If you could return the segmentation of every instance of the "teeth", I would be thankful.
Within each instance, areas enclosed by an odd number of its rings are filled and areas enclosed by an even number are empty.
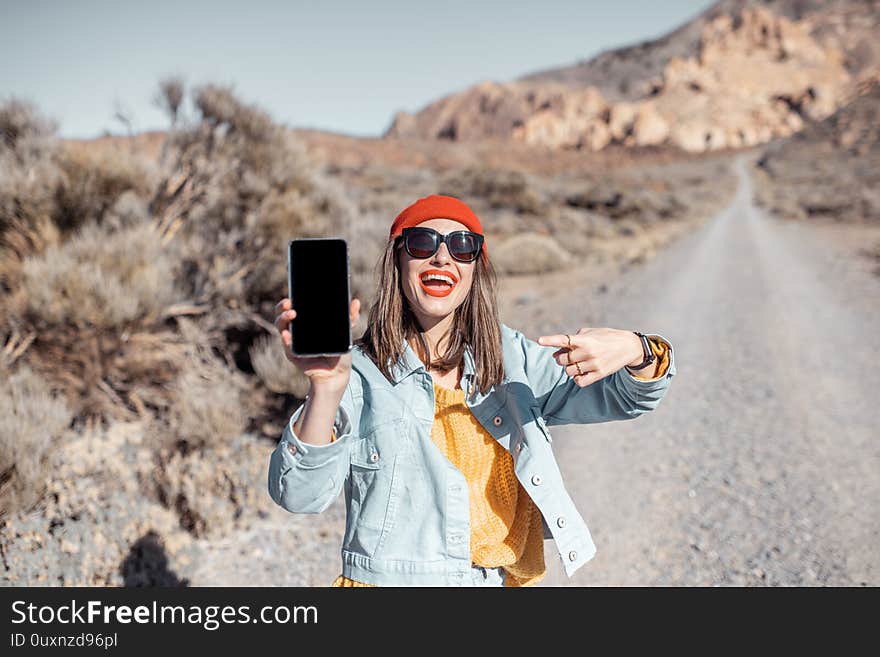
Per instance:
[[[451,277],[437,274],[427,274],[421,277],[423,281],[436,280],[444,281],[450,285],[452,285],[455,283]]]

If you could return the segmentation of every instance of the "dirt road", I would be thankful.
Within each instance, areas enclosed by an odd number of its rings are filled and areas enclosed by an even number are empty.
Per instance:
[[[731,207],[696,231],[680,239],[653,260],[622,275],[599,297],[591,286],[574,287],[565,326],[608,326],[659,332],[675,346],[677,375],[658,410],[633,421],[553,429],[556,450],[571,493],[594,534],[598,555],[569,581],[564,575],[548,542],[548,585],[755,585],[880,585],[880,424],[877,416],[880,375],[880,280],[870,272],[871,263],[856,254],[859,238],[877,235],[876,229],[784,222],[766,216],[753,205],[751,182],[745,160],[736,162],[740,185]],[[581,300],[589,296],[590,318],[583,322]],[[534,326],[530,338],[550,327]]]

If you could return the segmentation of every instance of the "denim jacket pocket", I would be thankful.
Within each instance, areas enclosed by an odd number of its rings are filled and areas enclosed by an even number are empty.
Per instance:
[[[399,429],[399,421],[394,421],[375,428],[361,438],[352,448],[350,454],[350,490],[351,500],[349,505],[345,541],[348,549],[373,557],[393,524],[392,506],[395,482],[397,450],[393,448],[393,442],[385,439]]]

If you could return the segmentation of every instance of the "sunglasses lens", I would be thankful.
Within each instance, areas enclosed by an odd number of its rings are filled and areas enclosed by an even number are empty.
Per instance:
[[[427,258],[432,256],[436,250],[436,242],[433,235],[426,231],[411,231],[406,237],[406,248],[410,255],[415,258]]]
[[[469,233],[456,233],[451,235],[447,239],[447,246],[452,256],[460,260],[471,261],[475,259],[478,255],[480,247],[478,238]]]

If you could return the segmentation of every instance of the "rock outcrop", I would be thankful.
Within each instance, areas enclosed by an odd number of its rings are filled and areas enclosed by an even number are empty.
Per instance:
[[[856,77],[850,72],[873,62],[873,57],[863,57],[859,67],[854,67],[833,25],[822,23],[814,16],[796,22],[758,6],[747,6],[734,13],[715,12],[713,19],[702,18],[700,34],[689,55],[672,55],[656,76],[640,82],[641,95],[632,99],[620,99],[594,85],[578,88],[562,82],[524,79],[506,83],[485,82],[437,101],[415,114],[399,113],[385,136],[460,141],[494,138],[518,140],[528,144],[595,151],[614,143],[629,146],[669,145],[693,152],[750,146],[794,133],[808,121],[822,119],[850,100]]]

